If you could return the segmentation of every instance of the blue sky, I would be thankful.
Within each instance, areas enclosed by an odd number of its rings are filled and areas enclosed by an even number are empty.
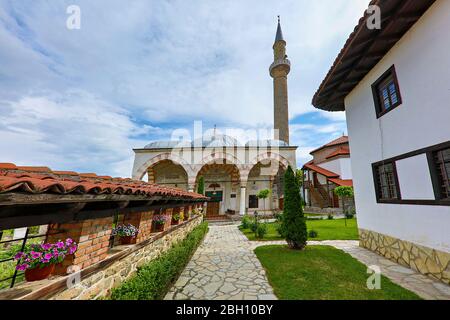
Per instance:
[[[368,4],[369,0],[286,0],[261,2],[256,0],[234,1],[192,1],[104,0],[88,1],[0,0],[0,149],[0,162],[13,162],[20,165],[45,165],[54,169],[94,172],[116,176],[130,176],[133,159],[132,147],[141,147],[153,140],[169,139],[173,130],[179,128],[192,129],[194,120],[202,120],[204,130],[213,127],[251,129],[273,126],[273,93],[268,68],[272,60],[272,46],[276,29],[276,15],[281,14],[283,32],[287,43],[287,53],[292,64],[289,80],[289,105],[291,129],[291,143],[299,146],[297,156],[299,165],[309,160],[309,151],[342,134],[346,129],[344,113],[321,112],[311,106],[312,96]],[[71,3],[81,7],[81,30],[66,29],[66,9]]]

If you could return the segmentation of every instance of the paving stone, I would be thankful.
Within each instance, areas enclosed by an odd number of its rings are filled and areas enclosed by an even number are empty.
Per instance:
[[[286,241],[249,241],[239,230],[236,225],[211,225],[207,235],[178,280],[164,299],[203,299],[269,300],[276,299],[272,288],[268,282],[265,271],[253,251],[257,247],[263,245],[286,245]],[[366,265],[375,265],[380,266],[383,275],[389,278],[394,282],[414,292],[425,299],[443,299],[450,300],[450,287],[439,281],[434,280],[406,267],[400,265],[360,246],[358,241],[350,240],[330,240],[328,241],[308,241],[308,245],[329,245],[344,251]]]

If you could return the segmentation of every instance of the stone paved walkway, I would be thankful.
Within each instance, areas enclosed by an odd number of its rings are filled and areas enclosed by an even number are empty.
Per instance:
[[[189,299],[193,300],[214,299],[227,300],[231,299],[242,300],[265,300],[276,299],[272,289],[268,282],[263,268],[253,251],[253,244],[238,230],[237,225],[209,225],[210,229],[204,241],[199,247],[175,284],[164,299]]]
[[[198,249],[178,280],[164,299],[193,299],[197,300],[210,299],[263,300],[276,298],[266,276],[263,268],[253,251],[257,246],[276,244],[287,244],[283,241],[250,241],[238,230],[237,223],[233,225],[210,225],[210,229],[203,243]],[[408,268],[401,266],[370,251],[358,246],[358,241],[334,240],[336,241],[309,241],[308,245],[331,245],[348,253],[366,265],[376,265],[380,267],[382,273],[394,282],[426,299],[441,299],[450,300],[450,287],[439,281],[433,280]]]

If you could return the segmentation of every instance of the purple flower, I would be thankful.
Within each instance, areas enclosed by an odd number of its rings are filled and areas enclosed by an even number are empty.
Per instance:
[[[45,264],[49,262],[51,260],[47,259],[41,259],[41,261],[40,259],[41,263]]]
[[[66,239],[66,246],[70,246],[74,241],[70,238]]]
[[[63,248],[64,248],[65,244],[63,243],[65,242],[59,241],[56,243],[56,247],[60,249]]]
[[[14,257],[15,260],[18,260],[25,256],[27,256],[22,252],[18,252]]]
[[[44,255],[44,259],[48,260],[52,258],[52,254],[51,253],[47,253]]]
[[[26,269],[30,266],[27,264],[20,264],[16,266],[16,270],[21,271],[27,270]]]
[[[40,252],[31,251],[30,254],[33,259],[37,259],[41,257],[42,255],[42,253]]]
[[[76,244],[75,246],[74,244],[73,246],[69,247],[69,254],[72,254],[76,252],[77,248]]]
[[[48,250],[52,248],[53,244],[49,243],[45,243],[47,244],[42,244],[41,247],[43,250]]]

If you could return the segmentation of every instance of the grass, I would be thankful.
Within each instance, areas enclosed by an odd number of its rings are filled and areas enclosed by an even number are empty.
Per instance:
[[[394,283],[385,277],[381,275],[381,289],[368,289],[366,283],[368,276],[366,266],[346,253],[333,247],[318,245],[307,246],[305,250],[300,251],[288,249],[287,246],[276,245],[257,247],[255,253],[265,269],[270,283],[279,299],[290,300],[413,300],[421,298],[414,293]]]
[[[354,219],[347,219],[347,226],[345,226],[345,219],[321,220],[306,220],[307,227],[308,231],[313,229],[318,232],[318,236],[314,238],[308,238],[308,240],[315,240],[319,241],[326,240],[358,240],[357,220],[353,218]],[[263,240],[261,241],[276,240],[284,240],[278,233],[276,229],[277,223],[273,222],[268,224],[268,231]],[[246,235],[249,240],[257,240],[254,233],[249,229],[243,229],[240,227],[241,231]]]

